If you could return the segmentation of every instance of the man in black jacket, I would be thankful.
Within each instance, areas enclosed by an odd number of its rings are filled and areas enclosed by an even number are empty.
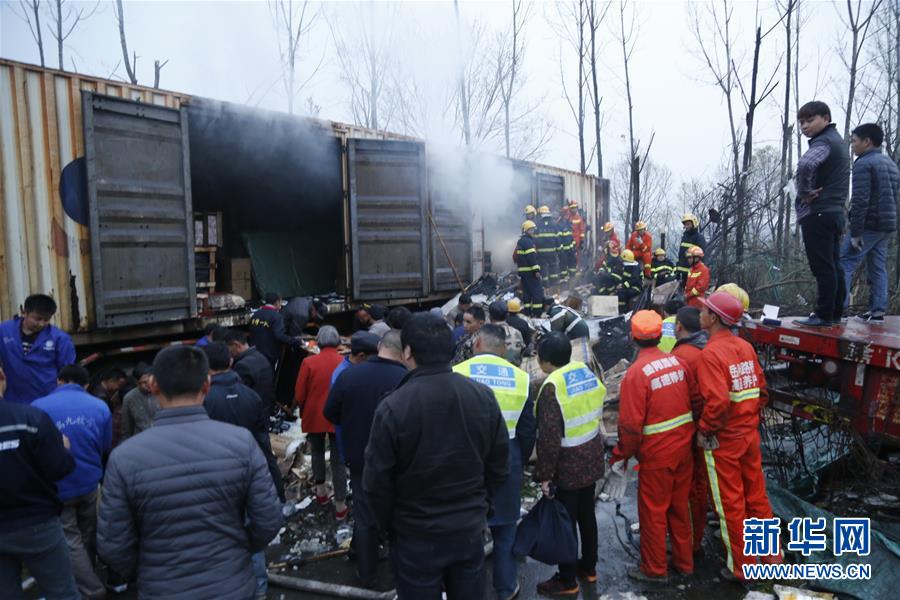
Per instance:
[[[484,558],[482,537],[493,496],[508,476],[508,431],[490,388],[451,371],[449,364],[452,354],[451,333],[441,318],[426,313],[414,315],[404,326],[401,336],[404,363],[411,369],[394,392],[384,399],[376,409],[369,442],[366,448],[363,485],[379,528],[390,533],[392,562],[399,599],[440,598],[442,587],[450,600],[482,598],[485,592]]]
[[[274,402],[274,373],[271,365],[263,354],[248,344],[248,334],[240,330],[232,329],[225,334],[222,340],[228,347],[233,360],[233,369],[245,384],[258,394],[262,400],[266,416],[271,414]]]
[[[21,577],[23,564],[35,579],[42,594],[49,598],[74,600],[80,598],[74,578],[68,549],[59,517],[63,507],[56,492],[55,482],[61,480],[76,468],[75,460],[66,448],[66,442],[48,415],[39,408],[2,400],[6,387],[5,375],[0,368],[0,493],[0,598],[22,598]]]
[[[683,232],[680,245],[678,249],[678,257],[675,271],[679,280],[684,283],[691,268],[686,254],[687,250],[694,246],[698,246],[705,250],[706,248],[706,243],[705,239],[699,230],[699,218],[690,212],[682,216]]]
[[[284,345],[298,348],[301,342],[299,337],[291,337],[286,333],[284,318],[280,309],[281,299],[279,294],[270,292],[265,295],[265,304],[251,315],[249,344],[254,347],[266,357],[274,369],[281,357]]]
[[[375,410],[383,398],[395,389],[408,371],[402,363],[401,333],[392,329],[378,343],[378,356],[349,368],[336,379],[330,391],[324,410],[325,417],[334,424],[341,427],[345,462],[349,469],[353,494],[354,529],[352,546],[356,556],[357,573],[364,586],[372,586],[376,573],[378,544],[377,527],[362,484],[365,447],[368,442]]]
[[[830,110],[825,102],[813,101],[802,105],[797,114],[801,131],[809,140],[809,148],[799,160],[795,177],[797,197],[795,207],[810,269],[817,282],[817,299],[815,311],[808,319],[798,320],[797,324],[813,327],[828,327],[840,322],[846,293],[844,277],[840,264],[840,244],[846,222],[846,205],[849,189],[850,164],[847,145],[832,122]]]

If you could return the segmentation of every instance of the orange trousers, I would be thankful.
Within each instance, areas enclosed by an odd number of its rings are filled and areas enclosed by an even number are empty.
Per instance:
[[[647,469],[641,468],[639,472],[638,493],[638,512],[640,527],[640,537],[641,571],[650,576],[667,576],[666,536],[668,531],[671,542],[673,564],[680,573],[693,573],[692,534],[689,505],[689,494],[691,490],[693,454],[686,448],[683,458],[673,467]]]

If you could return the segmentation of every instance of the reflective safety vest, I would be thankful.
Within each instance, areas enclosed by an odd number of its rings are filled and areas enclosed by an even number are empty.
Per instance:
[[[661,339],[657,347],[664,352],[671,352],[674,347],[676,342],[675,331],[675,326],[676,316],[670,316],[663,320]]]
[[[550,384],[554,385],[556,398],[560,407],[564,423],[563,437],[561,443],[561,447],[575,447],[590,441],[598,435],[603,405],[607,389],[583,362],[573,361],[565,366],[556,370],[548,376],[541,388],[541,393],[546,385]]]
[[[527,401],[529,388],[529,375],[502,358],[492,354],[480,354],[454,366],[453,371],[488,386],[493,392],[507,426],[510,440],[514,438],[518,421]]]

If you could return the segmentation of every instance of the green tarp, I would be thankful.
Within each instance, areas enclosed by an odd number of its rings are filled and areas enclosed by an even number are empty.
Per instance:
[[[243,233],[243,239],[252,263],[254,285],[260,297],[269,292],[276,292],[287,298],[298,296],[324,294],[335,291],[335,285],[341,253],[341,241],[327,231],[311,232],[265,232]]]

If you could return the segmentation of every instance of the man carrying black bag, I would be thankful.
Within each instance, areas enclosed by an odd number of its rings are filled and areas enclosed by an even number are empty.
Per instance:
[[[606,390],[603,385],[584,363],[571,360],[571,343],[563,332],[551,332],[542,339],[538,347],[538,355],[541,369],[548,375],[538,394],[537,406],[538,422],[537,463],[534,474],[535,480],[540,482],[544,495],[554,497],[565,506],[581,536],[581,561],[560,564],[558,574],[537,586],[538,593],[553,596],[576,596],[580,590],[578,582],[579,577],[592,584],[597,581],[596,571],[598,534],[594,504],[595,483],[602,477],[604,468],[604,446],[599,427]],[[551,491],[551,484],[557,489]]]

